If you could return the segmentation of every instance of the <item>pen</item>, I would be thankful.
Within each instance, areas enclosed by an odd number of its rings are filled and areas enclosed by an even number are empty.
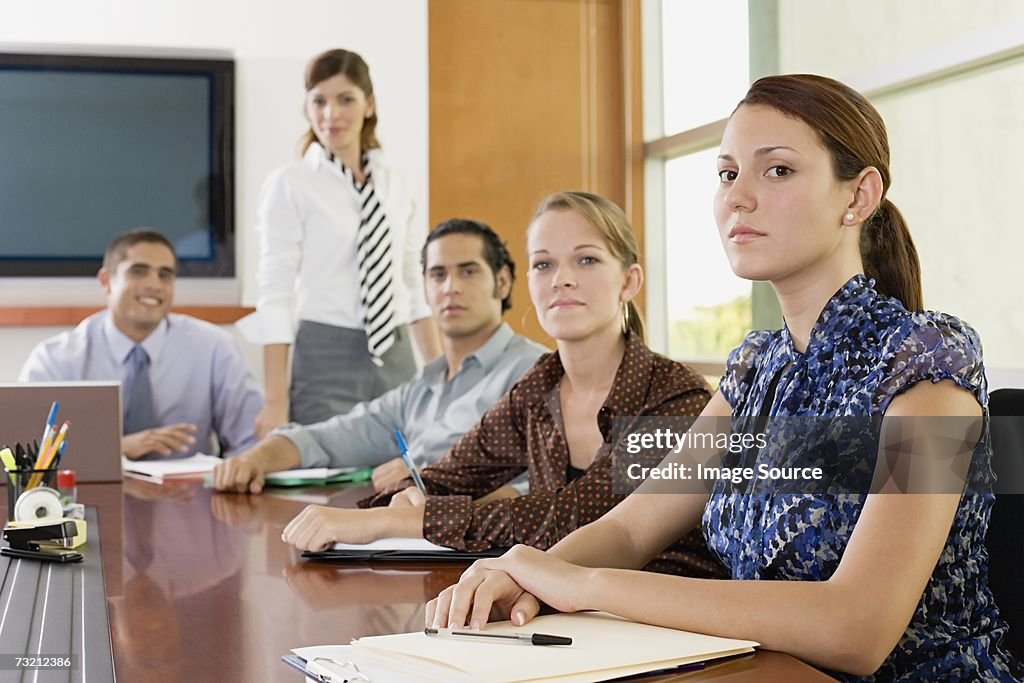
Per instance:
[[[426,488],[418,470],[408,452],[408,448],[405,440],[400,430],[395,430],[395,437],[399,447],[401,456],[407,467],[410,471],[413,479],[420,492],[425,496],[427,495]]]
[[[33,488],[39,484],[43,476],[42,470],[48,470],[65,439],[67,431],[70,426],[70,421],[65,421],[48,448],[41,453],[33,468],[36,472],[32,474],[29,482],[27,488]]]
[[[53,432],[59,405],[58,401],[53,401],[45,425],[42,440],[44,447]]]
[[[53,468],[57,469],[60,463],[64,450],[64,449],[67,444],[66,440],[61,443],[57,451],[57,454],[54,461]]]
[[[490,638],[513,640],[527,644],[542,646],[553,645],[572,645],[572,637],[536,633],[530,634],[526,633],[506,634],[487,633],[479,631],[443,630],[428,627],[423,630],[427,636],[438,635],[445,635]]]

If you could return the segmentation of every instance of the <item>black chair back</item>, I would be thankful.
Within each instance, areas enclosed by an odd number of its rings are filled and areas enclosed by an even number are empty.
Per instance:
[[[1003,618],[1008,622],[1010,629],[1004,643],[1018,660],[1024,661],[1024,389],[1001,389],[991,392],[989,406],[993,456],[992,465],[997,476],[996,493],[986,543],[990,557],[989,578],[992,591]]]

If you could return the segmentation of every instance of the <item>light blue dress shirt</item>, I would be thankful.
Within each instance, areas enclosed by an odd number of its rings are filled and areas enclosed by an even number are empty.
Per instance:
[[[478,350],[464,359],[461,370],[447,381],[448,366],[444,356],[425,366],[413,379],[373,400],[356,405],[350,412],[313,425],[303,426],[288,425],[272,432],[290,439],[300,451],[302,468],[358,466],[376,466],[399,456],[394,434],[400,428],[408,444],[410,454],[419,466],[437,461],[503,395],[514,385],[547,349],[514,333],[507,324],[502,324]]]
[[[149,371],[155,414],[159,424],[191,423],[197,425],[196,443],[187,455],[211,451],[214,437],[224,443],[227,455],[247,449],[255,444],[254,420],[263,403],[260,388],[247,368],[241,348],[229,334],[212,324],[186,315],[171,313],[141,343],[150,358]],[[43,341],[34,348],[19,375],[19,381],[124,381],[128,367],[125,362],[135,343],[115,327],[108,312],[104,310],[88,317],[73,329]]]

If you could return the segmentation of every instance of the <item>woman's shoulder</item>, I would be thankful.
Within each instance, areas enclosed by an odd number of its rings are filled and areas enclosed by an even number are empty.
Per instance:
[[[719,390],[731,406],[736,407],[741,396],[745,395],[753,384],[759,367],[770,360],[772,348],[779,348],[778,342],[782,336],[782,330],[755,330],[748,333],[742,342],[730,352],[726,361],[725,372],[719,383]]]
[[[376,183],[387,193],[389,197],[398,196],[406,197],[410,192],[403,173],[395,164],[393,159],[383,150],[379,148],[367,150],[366,155],[368,163]]]
[[[730,352],[729,357],[730,362],[734,360],[748,360],[757,356],[765,349],[772,339],[780,336],[780,330],[754,330],[747,333],[742,342]]]
[[[982,355],[982,347],[979,335],[968,323],[953,315],[931,310],[909,311],[898,305],[877,308],[871,315],[875,320],[883,358],[898,355],[919,354],[944,357],[958,357],[980,362]]]
[[[294,160],[276,168],[267,175],[263,186],[265,192],[289,188],[306,183],[316,174],[316,164],[307,156]]]
[[[743,374],[756,367],[758,361],[764,357],[772,342],[781,336],[781,330],[755,330],[748,333],[740,344],[729,353],[726,362],[726,375]]]
[[[513,406],[520,407],[530,405],[538,401],[549,391],[556,387],[561,376],[563,374],[560,363],[555,353],[548,351],[540,355],[534,363],[510,389],[508,395]]]
[[[910,312],[905,310],[889,319],[882,345],[882,361],[888,376],[883,382],[884,394],[895,394],[926,378],[934,383],[948,378],[979,396],[984,394],[985,382],[982,344],[978,333],[967,323],[955,316],[935,311],[922,311]]]

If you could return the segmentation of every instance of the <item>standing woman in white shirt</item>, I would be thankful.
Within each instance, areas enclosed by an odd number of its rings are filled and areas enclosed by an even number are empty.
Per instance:
[[[413,202],[403,179],[383,158],[376,135],[377,109],[368,67],[358,54],[337,48],[315,56],[307,66],[305,112],[310,128],[302,140],[302,158],[272,173],[263,186],[259,209],[260,254],[257,311],[239,324],[248,340],[263,344],[266,402],[255,423],[258,437],[289,420],[307,425],[347,411],[355,404],[373,398],[411,378],[416,368],[409,337],[426,361],[441,353],[437,332],[424,299],[418,255],[425,238],[425,226],[415,223]],[[289,350],[292,345],[290,383],[288,379]]]

